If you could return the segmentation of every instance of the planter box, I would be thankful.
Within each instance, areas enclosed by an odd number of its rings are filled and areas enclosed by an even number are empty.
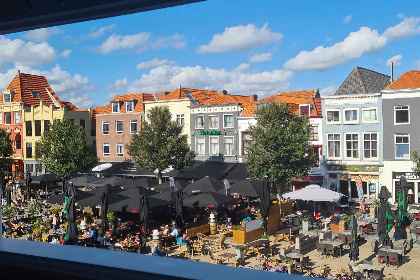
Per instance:
[[[241,260],[243,263],[244,259],[244,250],[235,249],[236,251],[236,258]]]
[[[233,230],[233,237],[232,242],[235,243],[240,244],[244,244],[245,242],[245,231],[243,230]]]
[[[306,232],[309,231],[309,221],[302,221],[302,231]]]

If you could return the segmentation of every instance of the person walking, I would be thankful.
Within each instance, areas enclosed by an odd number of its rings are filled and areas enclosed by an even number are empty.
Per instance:
[[[52,225],[53,233],[55,233],[55,231],[57,223],[57,218],[55,212],[52,216]]]

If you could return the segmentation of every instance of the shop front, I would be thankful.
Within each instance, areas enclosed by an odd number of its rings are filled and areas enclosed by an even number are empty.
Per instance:
[[[404,175],[407,180],[408,186],[408,193],[407,191],[408,199],[408,203],[411,204],[415,203],[419,203],[420,185],[420,177],[415,174],[412,172],[392,172],[392,178],[393,184],[392,190],[393,198],[393,202],[396,203],[398,198],[397,192],[397,188],[399,187],[400,178]]]

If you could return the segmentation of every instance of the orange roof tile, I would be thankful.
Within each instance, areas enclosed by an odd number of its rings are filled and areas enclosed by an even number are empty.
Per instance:
[[[397,79],[385,88],[384,90],[408,89],[415,88],[420,88],[420,70],[412,70],[404,72],[398,79]]]
[[[116,95],[110,103],[106,106],[103,106],[106,108],[100,111],[103,111],[96,114],[107,114],[112,113],[112,102],[120,101],[121,102],[130,100],[135,101],[135,106],[133,112],[144,112],[144,106],[143,102],[146,101],[155,101],[153,94],[143,93],[137,93],[139,94],[134,94]],[[125,113],[126,111],[126,107],[121,105],[120,109],[120,113]]]
[[[195,99],[196,99],[199,104],[203,104],[208,100],[216,97],[220,95],[218,93],[217,91],[205,90],[186,88],[178,88],[167,95],[160,100],[169,100],[186,99],[190,99],[187,94],[191,94],[191,96]]]
[[[215,97],[210,99],[203,103],[203,105],[222,104],[236,103],[240,103],[242,107],[246,107],[250,102],[251,104],[251,98],[250,96],[236,95],[231,95],[225,94],[227,95],[219,95]]]
[[[87,109],[81,109],[77,107],[72,103],[71,102],[67,102],[63,101],[63,103],[66,109],[72,111],[86,111],[86,112],[90,110]]]

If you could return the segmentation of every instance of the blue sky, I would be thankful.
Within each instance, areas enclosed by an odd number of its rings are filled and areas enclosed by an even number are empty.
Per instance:
[[[45,75],[61,100],[70,101],[83,108],[106,104],[115,94],[143,92],[170,91],[179,86],[220,90],[225,89],[232,94],[246,94],[257,93],[261,98],[283,90],[312,89],[319,87],[322,94],[332,94],[356,65],[387,74],[391,73],[386,61],[394,58],[396,78],[407,70],[420,69],[420,54],[417,49],[420,44],[420,5],[415,1],[353,1],[344,3],[340,1],[253,1],[233,1],[212,0],[177,7],[14,34],[0,37],[0,87],[5,88],[19,69],[23,72]]]

